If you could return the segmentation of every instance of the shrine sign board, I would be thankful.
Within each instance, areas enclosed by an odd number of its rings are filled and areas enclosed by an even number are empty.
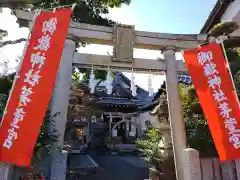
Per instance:
[[[134,26],[129,26],[117,24],[115,24],[113,30],[114,30],[113,37],[113,54],[112,61],[117,62],[119,62],[132,63],[133,55],[133,38]]]

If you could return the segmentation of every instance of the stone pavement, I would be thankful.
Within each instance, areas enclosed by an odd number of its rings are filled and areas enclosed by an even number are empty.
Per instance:
[[[142,159],[137,156],[124,156],[119,158],[121,158],[121,159],[133,165],[134,166],[141,168],[148,168],[150,167],[149,164]]]
[[[84,176],[82,176],[78,179],[83,180],[141,180],[148,179],[148,164],[147,164],[137,156],[133,156],[129,155],[125,156],[103,156],[91,155],[92,159],[99,165],[95,174]]]

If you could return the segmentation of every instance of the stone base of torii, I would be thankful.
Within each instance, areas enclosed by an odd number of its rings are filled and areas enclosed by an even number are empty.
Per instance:
[[[67,118],[68,103],[72,78],[72,68],[73,64],[90,69],[93,64],[96,69],[108,69],[108,68],[126,71],[132,70],[147,73],[151,72],[156,73],[165,73],[166,77],[167,92],[172,140],[177,180],[188,180],[192,179],[201,180],[199,155],[197,150],[191,149],[187,149],[186,135],[180,98],[177,76],[177,71],[187,71],[183,61],[176,61],[175,55],[176,51],[184,49],[196,48],[206,40],[206,35],[195,34],[191,35],[168,34],[148,32],[136,31],[133,26],[128,26],[116,24],[113,28],[109,27],[81,24],[72,22],[69,27],[68,37],[65,43],[54,91],[51,102],[51,107],[52,113],[60,112],[60,115],[56,117],[56,128],[60,135],[60,146],[63,147],[63,142],[65,129],[65,125]],[[50,171],[50,180],[65,180],[66,172],[67,152],[56,152],[52,155],[52,163]],[[85,54],[75,53],[76,44],[79,41],[90,44],[112,45],[114,50],[112,57],[108,56]],[[164,54],[164,59],[152,60],[133,58],[133,48],[160,50]],[[15,11],[19,22],[23,25],[29,25],[33,17],[33,13],[24,11]],[[6,166],[2,166],[0,173],[0,180],[7,180],[7,175],[10,169]]]

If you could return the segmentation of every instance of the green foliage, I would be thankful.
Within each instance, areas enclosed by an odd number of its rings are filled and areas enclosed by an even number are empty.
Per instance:
[[[240,98],[240,38],[229,38],[229,39],[224,41],[224,43],[225,49],[230,66],[231,73],[233,77],[235,86],[237,90],[239,100]]]
[[[187,136],[188,146],[195,149],[199,150],[201,155],[204,156],[214,156],[216,155],[216,151],[212,137],[206,120],[203,113],[202,109],[197,96],[196,91],[193,86],[186,86],[183,88],[182,86],[180,89],[181,98],[184,115],[185,124],[187,132]]]
[[[72,78],[73,80],[72,85],[73,87],[77,87],[78,83],[79,85],[80,80],[88,80],[90,79],[90,75],[91,71],[90,70],[85,68],[81,68],[73,67],[73,73]],[[107,71],[103,70],[94,70],[95,78],[98,79],[104,80],[106,79]],[[82,78],[81,76],[82,74]]]
[[[154,160],[154,158],[157,158],[159,153],[159,149],[158,145],[160,140],[161,140],[161,136],[158,130],[154,128],[152,129],[150,129],[147,134],[147,139],[145,140],[137,140],[136,143],[138,150],[143,154],[145,162],[152,163]]]
[[[119,7],[123,4],[125,4],[129,5],[131,1],[132,0],[79,0],[42,0],[41,3],[34,5],[34,8],[44,8],[42,9],[56,7],[58,6],[70,4],[77,3],[77,5],[74,10],[72,17],[72,20],[77,22],[104,26],[113,26],[114,22],[113,21],[103,17],[102,15],[105,15],[109,13],[108,7],[109,8]],[[96,70],[95,72],[95,76],[96,78],[104,80],[106,77],[106,71],[100,70]],[[90,71],[89,69],[81,69],[80,72],[84,74],[83,79],[89,79]]]
[[[59,141],[59,135],[56,129],[54,128],[51,130],[49,130],[50,128],[55,126],[55,121],[54,119],[60,114],[58,113],[53,114],[55,115],[51,115],[50,110],[48,110],[44,118],[37,141],[35,145],[33,159],[32,157],[32,162],[33,166],[37,161],[44,159],[45,157],[50,155],[53,149],[58,149],[57,145]]]
[[[189,147],[199,150],[201,156],[216,156],[217,154],[214,144],[207,122],[205,118],[200,104],[197,95],[196,91],[193,86],[188,86],[180,83],[180,89],[181,101],[184,113],[184,118],[187,135],[187,142]],[[164,158],[157,152],[158,146],[159,141],[161,138],[160,134],[156,134],[157,130],[154,130],[154,132],[151,131],[148,135],[149,139],[145,140],[138,140],[137,143],[138,147],[145,157],[148,162],[152,162],[155,156],[161,159]],[[168,114],[168,108],[162,105],[161,101],[158,106],[158,113],[153,114],[158,116],[160,118]],[[164,99],[161,100],[164,101]]]
[[[112,26],[115,22],[105,17],[109,12],[109,8],[119,7],[123,4],[129,5],[131,1],[132,0],[43,0],[39,2],[41,3],[37,3],[33,5],[25,4],[21,4],[17,7],[24,9],[28,9],[31,5],[33,10],[38,8],[43,9],[53,8],[54,7],[66,5],[70,5],[74,3],[77,3],[72,15],[72,20],[76,22],[96,25],[107,26]],[[100,70],[96,70],[95,74],[96,78],[98,78],[104,80],[106,77],[106,71]],[[89,69],[81,69],[80,72],[84,74],[83,79],[89,79],[89,75],[90,73]]]
[[[231,38],[229,39],[224,41],[224,45],[227,56],[230,63],[238,61],[240,61],[240,39],[238,38]]]
[[[75,89],[79,83],[79,82],[81,78],[81,76],[77,68],[78,67],[73,67],[72,78],[72,85]]]
[[[114,23],[113,21],[103,17],[101,16],[109,13],[108,7],[109,8],[119,7],[123,4],[130,4],[131,0],[43,0],[39,2],[41,3],[37,3],[33,5],[33,9],[39,8],[44,9],[51,8],[59,6],[68,5],[75,3],[77,3],[72,16],[72,20],[78,22],[91,24],[98,25],[108,26],[112,26]],[[20,5],[21,8],[29,8],[29,5]]]
[[[0,115],[2,116],[6,105],[7,103],[8,96],[5,94],[0,94]]]
[[[8,95],[10,90],[11,89],[14,77],[15,74],[9,74],[11,75],[1,76],[0,77],[0,93],[3,94]]]
[[[240,60],[240,38],[236,37],[229,37],[229,39],[224,41],[224,45],[228,60],[229,60],[230,64],[231,71],[233,75],[237,73],[240,68],[239,62]],[[236,22],[232,21],[226,21],[228,22],[223,22],[215,25],[210,31],[208,34],[209,34],[209,36],[217,37],[221,35],[227,35],[238,29],[239,29],[239,25]]]
[[[239,28],[239,26],[236,22],[232,21],[225,21],[227,22],[222,22],[218,24],[217,24],[210,30],[208,34],[211,36],[216,37],[217,37],[224,34],[226,35],[231,34],[231,33]]]
[[[95,79],[99,79],[104,80],[106,79],[107,72],[104,70],[94,70],[95,78]],[[78,72],[83,73],[83,79],[85,80],[89,80],[91,71],[89,70],[91,69],[82,68],[78,70],[80,71]]]
[[[1,40],[8,35],[8,32],[4,30],[0,29],[0,40]]]
[[[11,75],[1,76],[0,79],[0,115],[2,115],[6,105],[9,93],[11,89],[13,81],[14,75],[15,74],[9,74]]]
[[[240,48],[239,43],[240,45],[240,39],[238,39],[238,43],[236,47],[235,43],[236,42],[232,43],[233,40],[226,40],[228,41],[224,42],[227,56],[229,61],[231,73],[233,77],[235,86],[237,90],[239,100],[240,98]]]

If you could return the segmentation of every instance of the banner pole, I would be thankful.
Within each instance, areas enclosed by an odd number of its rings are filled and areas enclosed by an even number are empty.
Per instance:
[[[1,121],[0,126],[0,128],[3,122],[4,118],[4,117],[7,112],[7,108],[9,103],[9,100],[11,96],[16,82],[19,77],[19,73],[21,69],[22,64],[25,54],[31,34],[35,21],[37,17],[41,12],[41,10],[37,9],[36,8],[33,18],[32,23],[29,28],[29,32],[24,47],[21,58],[19,65],[16,70],[16,72],[13,83],[11,89],[9,93],[8,99],[4,110],[3,116]]]
[[[225,49],[224,42],[223,40],[220,44],[222,48],[223,52],[227,65],[228,70],[231,80],[233,84],[233,86],[237,100],[238,104],[240,104],[239,97],[238,99],[237,91],[234,81],[231,71],[228,57],[227,56],[226,50]]]

